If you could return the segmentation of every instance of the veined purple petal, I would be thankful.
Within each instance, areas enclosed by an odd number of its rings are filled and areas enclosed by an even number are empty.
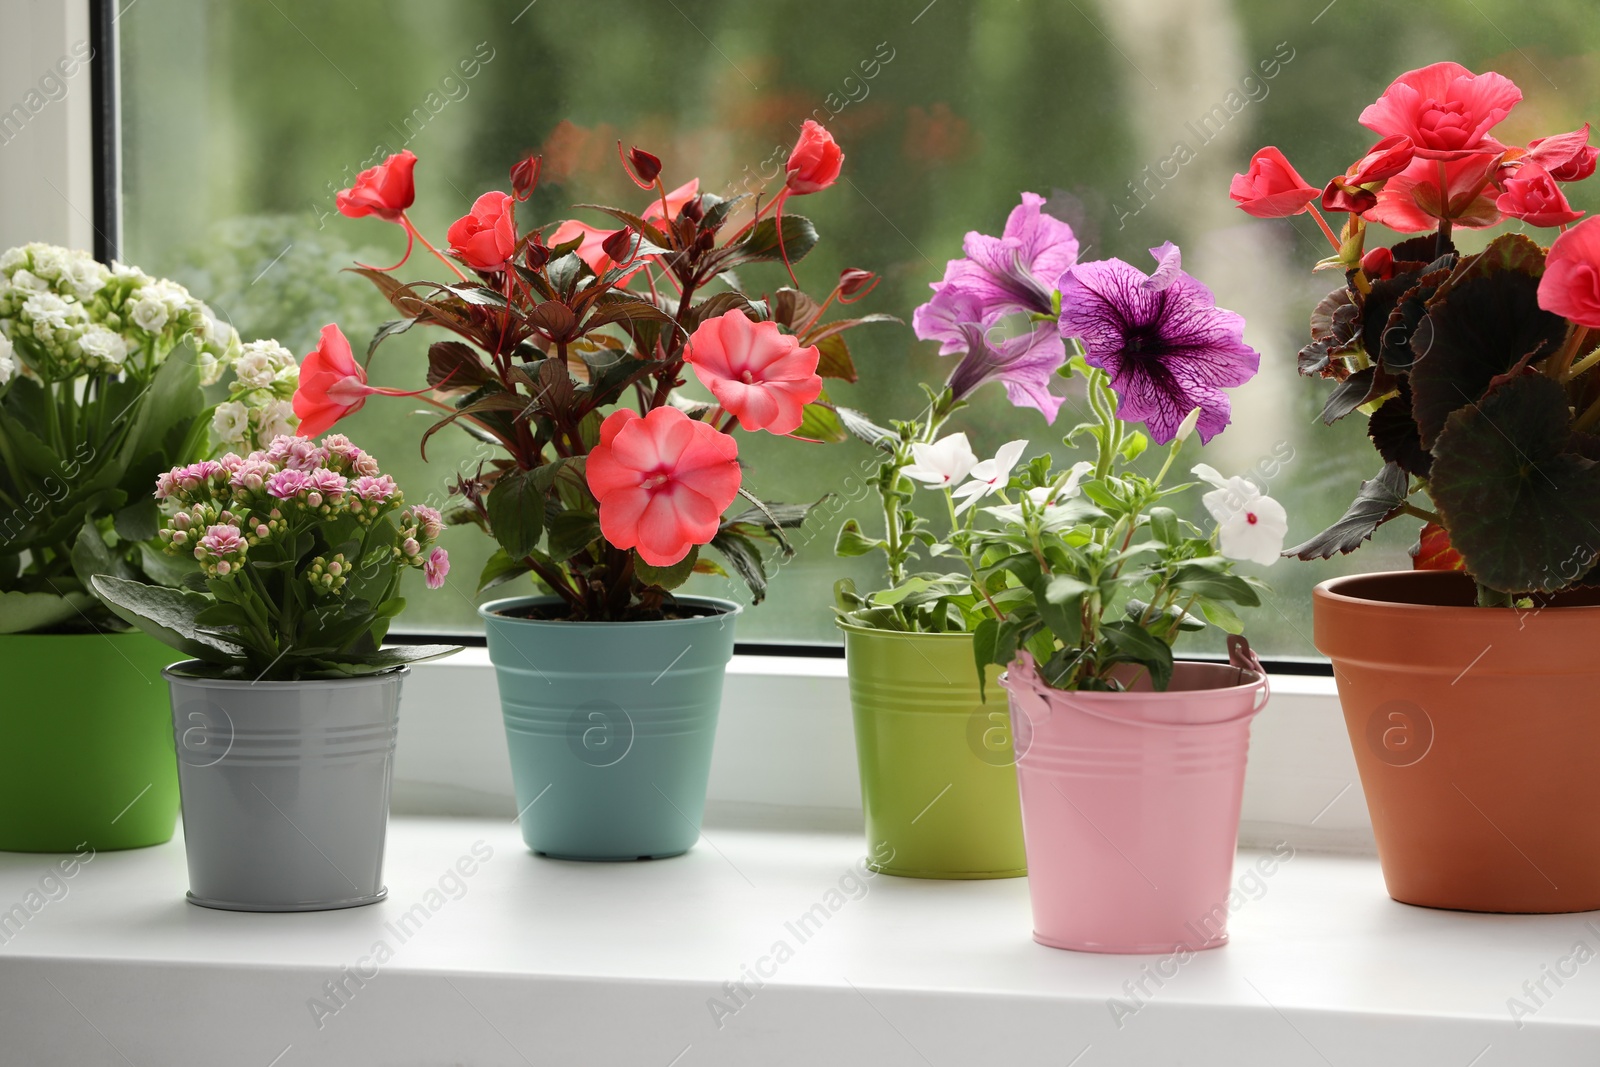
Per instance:
[[[918,339],[940,341],[940,355],[955,354],[966,350],[962,327],[968,324],[977,324],[985,328],[993,324],[1002,314],[1001,310],[988,305],[977,295],[968,289],[947,282],[933,283],[934,297],[913,311],[913,330]]]
[[[998,380],[1005,386],[1009,400],[1014,406],[1036,408],[1052,423],[1064,399],[1048,389],[1056,371],[1065,362],[1065,348],[1059,332],[1049,323],[1040,323],[1027,333],[991,345],[983,330],[973,327],[966,329],[967,351],[947,382],[956,398],[965,397],[987,381]]]
[[[1153,251],[1158,261],[1156,276],[1167,275],[1161,288],[1150,288],[1151,278],[1118,258],[1079,265],[1065,273],[1059,282],[1062,296],[1061,334],[1082,340],[1088,364],[1106,370],[1119,397],[1118,417],[1128,421],[1144,421],[1157,444],[1171,441],[1186,415],[1197,406],[1202,412],[1196,428],[1205,443],[1228,425],[1231,406],[1223,388],[1245,384],[1259,370],[1259,354],[1243,342],[1243,317],[1217,306],[1208,288],[1173,265],[1178,250],[1170,245]]]
[[[1173,242],[1168,241],[1156,248],[1150,249],[1150,253],[1157,261],[1157,267],[1145,281],[1143,287],[1150,290],[1158,291],[1170,285],[1181,274],[1181,251]]]
[[[1011,212],[1002,235],[996,238],[973,231],[966,235],[963,246],[967,258],[948,262],[944,283],[964,289],[978,297],[984,304],[1001,312],[1048,312],[1052,309],[1049,282],[1076,261],[1079,245],[1069,225],[1041,211],[1045,200],[1036,194],[1024,192],[1021,204]]]

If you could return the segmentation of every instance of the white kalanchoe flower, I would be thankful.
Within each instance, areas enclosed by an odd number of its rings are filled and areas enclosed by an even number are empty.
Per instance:
[[[936,488],[950,488],[960,483],[979,462],[972,450],[965,433],[954,433],[931,444],[916,443],[911,446],[915,463],[904,468],[903,473],[908,477]]]
[[[211,429],[214,436],[221,445],[229,445],[247,442],[250,424],[250,411],[244,404],[236,402],[225,402],[218,405],[213,414]]]
[[[11,277],[11,284],[19,289],[35,292],[49,292],[51,287],[47,282],[30,271],[25,269],[19,269]]]
[[[135,324],[149,333],[158,334],[164,329],[170,316],[169,309],[158,293],[151,293],[148,285],[140,294],[138,299],[131,304],[130,316]]]
[[[243,353],[234,366],[235,377],[242,386],[251,389],[270,387],[274,378],[274,368],[270,355],[258,349],[262,342],[252,342],[245,345]]]
[[[12,342],[2,334],[0,334],[0,386],[6,385],[15,375],[17,368]]]
[[[1202,501],[1218,526],[1218,542],[1221,553],[1227,558],[1269,565],[1279,559],[1287,532],[1286,511],[1279,502],[1262,494],[1255,484],[1242,477],[1225,478],[1213,468],[1205,464],[1198,464],[1191,470],[1195,475],[1216,488],[1204,495]]]
[[[92,324],[86,327],[78,342],[86,360],[97,367],[120,368],[128,355],[128,347],[123,337],[106,327],[98,324]]]
[[[278,436],[294,436],[297,420],[294,414],[292,402],[285,400],[273,400],[257,412],[257,441],[269,442]]]
[[[1012,440],[1000,448],[994,458],[981,461],[971,468],[969,474],[970,480],[955,489],[953,495],[963,502],[956,508],[957,514],[963,513],[982,499],[1004,489],[1009,481],[1011,473],[1029,442],[1025,440]]]

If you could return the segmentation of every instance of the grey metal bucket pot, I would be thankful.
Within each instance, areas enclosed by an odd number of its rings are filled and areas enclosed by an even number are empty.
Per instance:
[[[490,656],[496,670],[523,837],[531,850],[551,858],[602,861],[664,858],[688,851],[700,834],[725,669],[733,652],[737,604],[721,599],[683,596],[676,601],[710,614],[674,620],[630,622],[570,622],[513,617],[504,611],[560,603],[552,597],[511,598],[481,605]]]
[[[303,911],[339,909],[373,903],[385,897],[382,870],[401,686],[410,668],[344,679],[246,682],[185,675],[192,662],[176,664],[162,672],[170,684],[191,902],[205,907],[245,911]]]

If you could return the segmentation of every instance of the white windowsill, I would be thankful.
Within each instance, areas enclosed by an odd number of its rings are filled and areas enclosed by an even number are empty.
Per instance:
[[[807,829],[861,829],[861,806],[852,721],[843,659],[736,655],[728,670],[708,796],[708,817],[726,825]],[[1253,723],[1240,843],[1264,848],[1283,840],[1298,848],[1371,854],[1371,828],[1331,677],[1274,676],[1272,701]],[[516,810],[494,675],[485,648],[468,648],[450,659],[416,665],[403,693],[393,809],[397,814],[511,817]]]
[[[1026,879],[941,883],[880,876],[853,882],[864,849],[857,834],[708,828],[707,838],[681,859],[625,864],[573,864],[530,856],[510,820],[396,818],[390,827],[386,902],[348,911],[291,915],[227,914],[188,905],[182,843],[94,857],[0,949],[0,1062],[22,1064],[296,1067],[351,1064],[796,1065],[835,1063],[948,1067],[1000,1063],[1094,1066],[1113,1064],[1453,1067],[1590,1062],[1600,1043],[1600,979],[1582,968],[1517,1027],[1507,1002],[1570,956],[1575,943],[1600,944],[1600,929],[1581,916],[1487,916],[1412,908],[1386,898],[1375,860],[1299,853],[1267,875],[1254,874],[1263,853],[1240,853],[1231,944],[1180,963],[1165,957],[1101,956],[1051,950],[1032,943]],[[49,867],[51,857],[0,853],[0,907],[22,900]],[[478,844],[492,855],[439,895],[440,879]],[[800,936],[788,926],[816,904],[827,913]],[[372,971],[377,943],[387,942],[394,957]],[[757,990],[744,974],[759,965],[770,978]],[[730,996],[730,981],[745,981],[751,995]],[[334,1000],[326,983],[343,980],[346,992]],[[311,1001],[327,1005],[319,1030]],[[779,941],[793,954],[775,965]],[[361,965],[362,983],[340,973]],[[1109,1001],[1124,1003],[1120,1028]]]

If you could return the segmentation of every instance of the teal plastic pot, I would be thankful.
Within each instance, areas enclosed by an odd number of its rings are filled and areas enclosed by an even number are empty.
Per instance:
[[[876,630],[842,623],[868,845],[874,871],[900,876],[945,879],[1013,878],[1027,874],[1013,746],[1005,693],[998,684],[999,668],[988,668],[986,693],[980,694],[971,633],[924,634]]]
[[[496,669],[523,838],[533,852],[553,858],[610,861],[668,857],[686,852],[699,837],[726,666],[732,656],[738,604],[713,598],[679,597],[676,604],[706,614],[656,622],[570,622],[523,618],[507,613],[559,604],[554,597],[527,597],[493,601],[478,608],[486,626],[489,655]]]
[[[73,852],[83,845],[101,851],[157,845],[172,838],[178,813],[178,784],[167,689],[161,678],[162,669],[183,655],[139,631],[114,634],[0,634],[0,851]]]

